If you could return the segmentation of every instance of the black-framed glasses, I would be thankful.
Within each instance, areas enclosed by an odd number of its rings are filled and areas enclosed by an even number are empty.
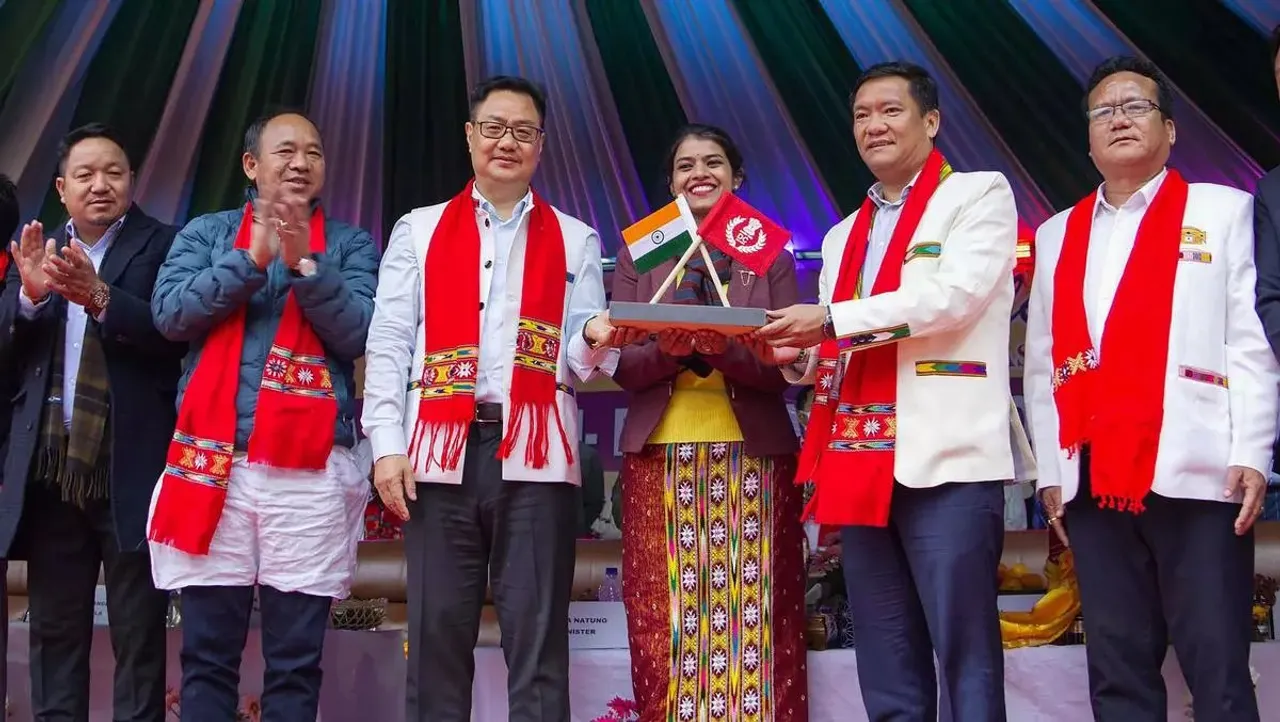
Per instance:
[[[1121,112],[1126,117],[1132,119],[1139,118],[1161,109],[1159,105],[1153,101],[1145,99],[1136,99],[1117,105],[1110,105],[1093,108],[1087,112],[1088,119],[1092,122],[1098,123],[1109,122],[1114,118],[1117,111]]]
[[[536,126],[526,125],[511,126],[501,122],[493,121],[478,121],[477,126],[481,136],[491,139],[502,139],[509,130],[516,141],[527,144],[536,142],[544,132],[542,128]]]

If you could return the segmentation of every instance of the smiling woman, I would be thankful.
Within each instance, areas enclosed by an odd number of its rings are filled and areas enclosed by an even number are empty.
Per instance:
[[[627,521],[623,527],[625,600],[629,622],[635,698],[643,719],[701,718],[739,712],[757,720],[806,720],[802,594],[800,493],[792,483],[797,442],[782,393],[788,386],[778,369],[761,364],[747,347],[717,334],[664,331],[656,338],[623,348],[614,378],[631,396],[619,447],[626,453],[620,478]],[[691,124],[679,130],[663,165],[670,195],[683,195],[696,222],[700,223],[724,193],[736,190],[746,179],[741,152],[723,129]],[[758,276],[716,249],[711,251],[714,274],[701,256],[693,256],[662,300],[667,303],[712,305],[726,292],[732,306],[766,308],[790,305],[797,297],[794,260],[782,252],[766,275]],[[629,247],[620,248],[613,289],[613,301],[648,301],[676,264],[673,256],[640,274]]]

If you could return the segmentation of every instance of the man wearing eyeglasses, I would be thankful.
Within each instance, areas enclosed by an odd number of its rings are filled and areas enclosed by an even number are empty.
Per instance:
[[[472,92],[465,131],[475,176],[453,200],[408,212],[393,228],[381,270],[367,349],[363,424],[376,458],[375,485],[386,507],[403,518],[408,580],[409,644],[407,722],[470,720],[475,647],[488,584],[497,613],[508,671],[509,719],[515,722],[562,722],[569,719],[567,626],[578,517],[578,413],[569,370],[585,381],[617,358],[607,314],[596,315],[605,305],[599,237],[593,229],[549,204],[529,187],[544,146],[545,98],[539,87],[522,78],[499,76],[483,81]]]
[[[1069,532],[1080,583],[1093,713],[1100,722],[1164,722],[1168,711],[1161,669],[1170,640],[1194,698],[1194,718],[1222,722],[1255,722],[1260,718],[1249,671],[1254,554],[1253,524],[1260,512],[1276,429],[1279,370],[1254,307],[1253,205],[1248,193],[1219,185],[1187,182],[1167,162],[1176,136],[1169,83],[1149,61],[1119,56],[1097,67],[1086,87],[1090,154],[1104,181],[1098,190],[1040,226],[1036,240],[1038,258],[1029,310],[1024,381],[1028,414],[1038,456],[1039,490],[1050,523]]]

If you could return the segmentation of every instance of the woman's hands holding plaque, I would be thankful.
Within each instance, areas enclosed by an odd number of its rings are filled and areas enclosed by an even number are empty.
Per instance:
[[[657,334],[657,342],[660,351],[669,356],[680,358],[692,355],[694,351],[695,338],[693,333],[678,329],[664,329]]]
[[[694,348],[699,354],[708,355],[716,355],[723,354],[727,349],[731,340],[724,335],[715,331],[703,330],[699,330],[694,333]]]

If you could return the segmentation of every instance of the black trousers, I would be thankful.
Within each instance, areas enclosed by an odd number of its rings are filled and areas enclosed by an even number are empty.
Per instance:
[[[183,629],[181,710],[183,722],[222,722],[236,719],[239,697],[240,668],[251,617],[254,586],[190,586],[181,590],[182,625]],[[321,664],[324,638],[330,615],[331,599],[297,592],[283,592],[268,586],[259,586],[262,650],[265,663],[262,698],[262,722],[313,722],[317,718],[322,680]]]
[[[0,559],[0,578],[6,579],[6,587],[0,591],[0,611],[0,649],[5,650],[6,658],[8,646],[10,609],[7,588],[7,580],[8,562]],[[0,670],[0,700],[8,700],[7,662]]]
[[[115,658],[113,719],[117,722],[164,722],[167,593],[153,587],[148,549],[120,551],[108,502],[96,502],[83,509],[64,502],[38,481],[28,485],[23,522],[24,545],[28,551],[28,581],[30,620],[30,674],[33,715],[37,722],[88,722],[90,698],[90,650],[93,633],[94,598],[100,567],[104,570],[110,637]]]
[[[410,518],[404,527],[408,577],[409,646],[406,722],[468,722],[471,718],[474,653],[488,580],[501,627],[501,642],[508,670],[509,718],[510,722],[567,722],[569,718],[568,669],[568,614],[575,560],[575,540],[578,516],[576,488],[569,483],[503,482],[501,462],[496,458],[502,431],[500,424],[473,424],[468,438],[462,485],[418,484],[416,502],[409,502]]]
[[[1146,510],[1140,515],[1100,508],[1090,494],[1087,453],[1081,456],[1081,489],[1067,507],[1066,521],[1075,558],[1081,594],[1092,709],[1098,722],[1166,722],[1167,694],[1161,670],[1170,641],[1194,700],[1194,719],[1218,722],[1258,722],[1260,716],[1249,671],[1254,563],[1254,532],[1238,537],[1232,525],[1241,507],[1229,503],[1166,498],[1151,492],[1145,500]]]

